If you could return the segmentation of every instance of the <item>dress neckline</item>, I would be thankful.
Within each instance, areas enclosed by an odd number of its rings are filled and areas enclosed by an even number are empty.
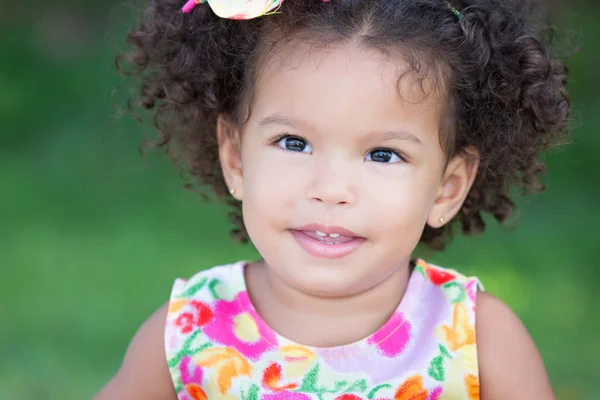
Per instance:
[[[239,307],[244,311],[251,313],[257,321],[257,324],[262,326],[270,332],[268,336],[276,338],[277,343],[285,345],[298,346],[309,350],[315,353],[319,353],[321,357],[332,358],[351,357],[374,346],[381,346],[388,340],[394,336],[394,333],[402,328],[406,322],[406,317],[415,304],[414,297],[418,295],[422,287],[416,278],[419,274],[414,267],[423,262],[417,259],[410,262],[409,267],[411,270],[406,290],[399,303],[392,314],[381,327],[374,332],[363,338],[351,343],[332,347],[324,347],[312,346],[298,343],[280,334],[264,321],[256,309],[248,293],[245,276],[245,269],[250,263],[247,261],[242,261],[233,265],[234,270],[233,277],[240,282],[242,291],[248,294],[247,300],[246,304],[239,302]],[[261,339],[276,347],[276,344],[271,342],[261,334]]]

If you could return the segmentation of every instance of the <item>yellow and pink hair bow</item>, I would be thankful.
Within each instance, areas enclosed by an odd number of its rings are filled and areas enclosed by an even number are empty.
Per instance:
[[[268,14],[280,6],[283,0],[188,0],[182,8],[182,13],[188,13],[192,11],[196,5],[207,2],[215,14],[221,18],[243,20],[253,19]]]

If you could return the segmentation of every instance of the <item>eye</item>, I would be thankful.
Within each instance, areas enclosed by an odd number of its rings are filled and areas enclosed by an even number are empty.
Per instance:
[[[371,161],[381,163],[395,163],[403,161],[402,157],[396,152],[392,150],[388,149],[374,149],[367,153],[365,157],[367,161]]]
[[[312,153],[312,148],[307,142],[307,141],[301,138],[293,136],[285,136],[277,141],[277,145],[283,149],[291,151],[298,152]]]

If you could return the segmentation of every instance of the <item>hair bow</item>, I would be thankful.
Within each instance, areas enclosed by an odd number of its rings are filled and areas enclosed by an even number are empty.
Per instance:
[[[192,11],[196,5],[206,2],[208,3],[214,13],[221,18],[243,20],[253,19],[268,14],[281,5],[283,0],[188,0],[182,8],[182,13],[188,13]]]

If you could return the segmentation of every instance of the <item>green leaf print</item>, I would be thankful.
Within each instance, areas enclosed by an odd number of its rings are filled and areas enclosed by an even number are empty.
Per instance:
[[[217,279],[212,279],[214,280],[211,280],[208,286],[209,290],[211,294],[215,300],[219,300],[220,298],[215,288],[218,285],[222,282],[221,281]]]
[[[451,355],[444,345],[440,344],[439,347],[440,351],[442,354],[442,356],[445,356],[447,358],[452,359],[452,357]]]
[[[428,372],[429,376],[435,380],[440,382],[444,381],[445,377],[445,373],[443,364],[444,360],[444,355],[439,355],[434,358],[431,363]]]
[[[185,298],[193,296],[194,294],[203,288],[207,281],[207,278],[203,278],[199,283],[195,284],[190,287],[184,292],[177,296],[179,298]]]
[[[449,300],[452,304],[459,303],[463,302],[466,298],[466,293],[464,287],[460,283],[453,281],[447,283],[442,286],[444,293]]]
[[[343,392],[344,393],[350,393],[357,392],[362,393],[366,391],[367,389],[367,383],[365,379],[359,379]]]
[[[180,361],[184,356],[189,355],[193,355],[198,353],[207,348],[213,345],[209,342],[205,343],[198,347],[194,349],[190,350],[191,342],[197,337],[201,330],[197,330],[190,335],[183,344],[180,351],[172,358],[168,362],[169,368],[173,368],[178,365]]]
[[[241,399],[244,400],[258,400],[259,391],[260,389],[256,384],[252,384],[247,396],[246,397],[243,391],[242,391],[241,395]]]
[[[305,376],[300,387],[299,391],[309,393],[318,393],[319,391],[316,385],[317,376],[319,372],[320,365],[317,363]]]
[[[319,390],[320,393],[339,393],[342,389],[343,388],[348,385],[348,382],[344,380],[340,381],[336,381],[335,383],[335,387],[333,388],[328,389],[327,387],[323,386],[320,387]]]
[[[329,387],[324,385],[318,387],[318,376],[320,369],[320,365],[316,364],[305,376],[298,391],[305,393],[315,393],[321,400],[324,394],[350,393],[355,392],[364,393],[367,389],[367,383],[365,379],[360,379],[350,384],[349,382],[344,380],[336,381],[334,385]]]
[[[380,384],[372,389],[368,394],[367,397],[369,399],[373,399],[378,391],[384,389],[393,389],[392,385],[388,384]]]
[[[414,269],[414,271],[416,271],[420,273],[426,278],[427,276],[425,271],[423,267],[419,265],[416,265]]]

